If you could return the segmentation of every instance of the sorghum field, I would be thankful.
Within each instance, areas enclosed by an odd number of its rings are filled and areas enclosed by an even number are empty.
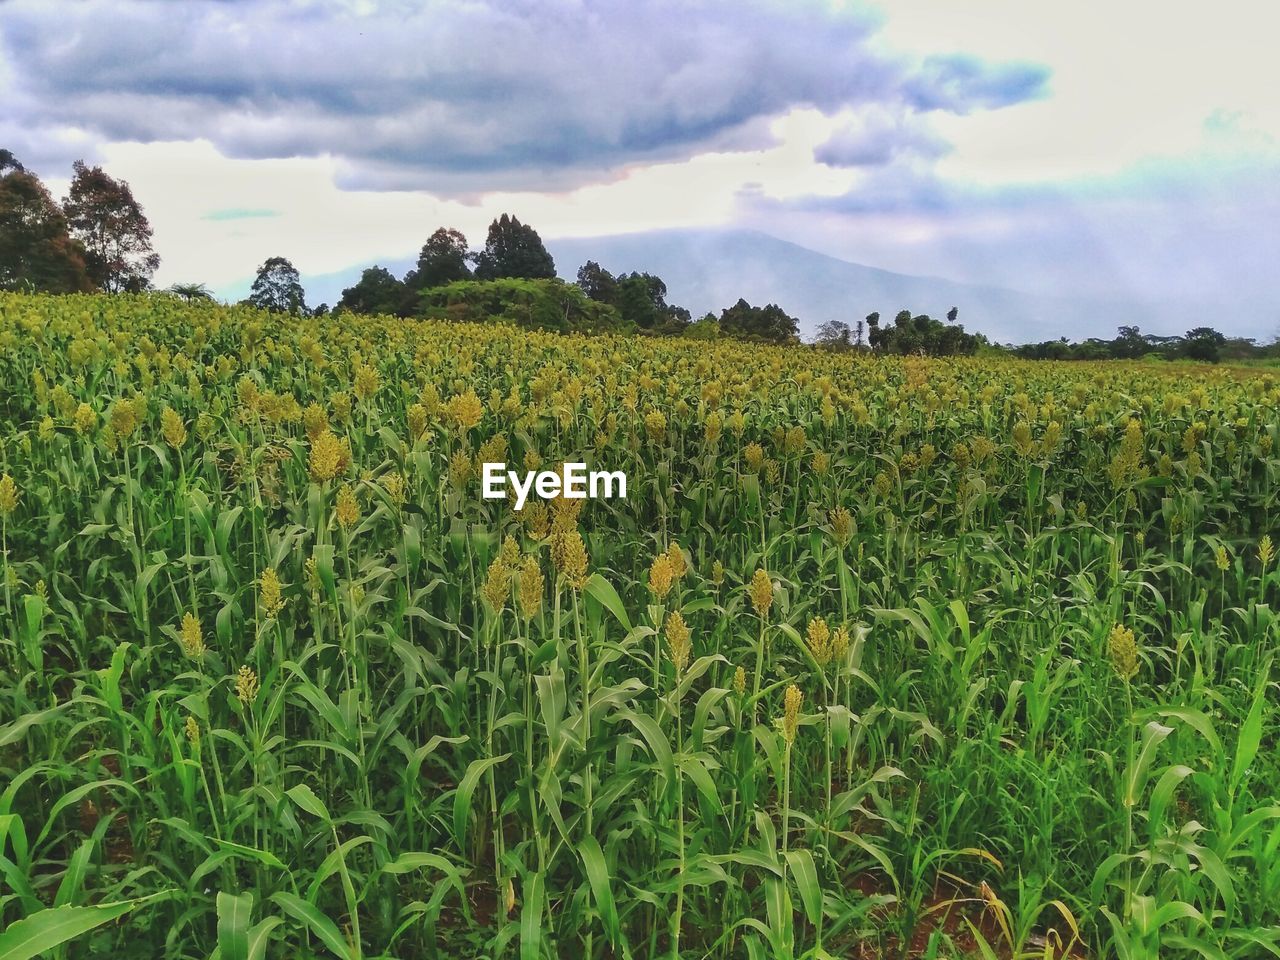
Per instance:
[[[553,335],[506,327],[354,317],[299,319],[171,298],[1,295],[0,308],[0,531],[4,549],[0,707],[0,957],[220,958],[279,957],[1257,957],[1280,954],[1280,714],[1275,548],[1280,387],[1263,371],[1145,365],[906,360],[724,343]],[[552,467],[570,459],[629,475],[627,500],[510,503],[480,498],[479,462]]]

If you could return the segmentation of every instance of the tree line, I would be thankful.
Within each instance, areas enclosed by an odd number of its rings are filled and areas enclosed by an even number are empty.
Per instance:
[[[558,279],[554,260],[534,228],[505,213],[490,223],[483,248],[472,252],[464,233],[444,226],[425,240],[414,266],[400,279],[383,266],[368,267],[353,286],[344,289],[334,311],[471,321],[506,321],[537,328],[584,332],[608,331],[708,339],[723,337],[774,343],[799,343],[799,322],[775,303],[757,307],[744,300],[695,320],[688,309],[669,302],[667,286],[660,277],[643,271],[614,275],[593,260],[580,266],[573,284]],[[0,289],[66,293],[99,290],[110,293],[147,291],[161,260],[152,246],[152,227],[126,181],[113,178],[99,167],[76,161],[67,197],[57,202],[43,183],[8,150],[0,149]],[[883,354],[943,356],[999,351],[1030,359],[1184,359],[1210,361],[1280,357],[1280,342],[1263,347],[1251,339],[1229,338],[1206,325],[1178,337],[1143,335],[1136,326],[1121,326],[1117,338],[1069,342],[1067,338],[1009,347],[992,344],[984,335],[965,331],[953,306],[944,320],[902,309],[889,324],[876,311],[853,324],[831,320],[818,328],[815,344],[827,350],[865,350]],[[299,315],[329,313],[327,303],[309,309],[299,272],[287,258],[274,255],[259,267],[245,303],[270,311]],[[203,284],[173,284],[166,292],[189,299],[213,297]]]
[[[1110,359],[1130,360],[1135,359],[1187,360],[1215,363],[1225,361],[1280,358],[1280,339],[1262,346],[1253,338],[1228,337],[1210,326],[1195,327],[1179,337],[1143,334],[1137,325],[1119,326],[1115,339],[1091,338],[1078,342],[1071,342],[1066,338],[1016,346],[1008,348],[1014,355],[1028,359],[1091,360]]]

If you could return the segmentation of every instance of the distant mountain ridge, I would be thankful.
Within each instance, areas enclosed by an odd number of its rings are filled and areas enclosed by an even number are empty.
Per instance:
[[[743,230],[666,230],[630,234],[545,240],[561,277],[573,281],[581,264],[593,259],[613,273],[638,271],[656,274],[668,284],[668,301],[688,308],[694,317],[719,312],[742,298],[755,305],[775,302],[800,320],[802,337],[810,338],[822,323],[834,319],[852,324],[874,310],[888,323],[900,309],[942,317],[954,305],[965,328],[1001,343],[1037,342],[1062,337],[1079,340],[1092,336],[1111,338],[1119,325],[1137,325],[1146,333],[1174,335],[1208,322],[1206,308],[1199,304],[1111,301],[1054,297],[933,277],[902,274],[835,258],[760,232]],[[367,262],[335,273],[302,277],[309,304],[337,304],[343,289],[356,283]],[[416,263],[414,256],[378,263],[401,277]],[[243,296],[249,285],[245,282],[242,289],[223,291],[233,297]]]

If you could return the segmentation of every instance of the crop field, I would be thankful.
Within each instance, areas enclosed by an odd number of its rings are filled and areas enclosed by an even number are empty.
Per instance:
[[[1269,372],[1186,365],[905,359],[736,343],[555,335],[502,326],[346,316],[300,319],[166,296],[0,296],[0,957],[133,958],[389,957],[794,958],[1254,958],[1280,954],[1280,635],[1276,619],[1280,384]],[[548,470],[576,461],[628,476],[626,499],[483,499],[481,464]]]

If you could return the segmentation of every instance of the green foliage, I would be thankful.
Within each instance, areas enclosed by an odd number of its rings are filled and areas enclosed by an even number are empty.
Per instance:
[[[0,176],[0,290],[39,291],[57,293],[87,291],[93,287],[86,270],[84,247],[70,236],[65,217],[40,180],[14,161],[7,172]]]
[[[688,310],[666,303],[667,289],[665,283],[658,277],[645,273],[634,272],[615,277],[592,260],[578,270],[577,284],[591,299],[614,307],[625,322],[640,330],[672,335],[679,335],[689,324],[690,316]]]
[[[590,300],[577,286],[555,279],[508,279],[487,281],[479,280],[457,282],[426,291],[422,295],[420,313],[424,317],[459,322],[497,321],[528,329],[581,333],[624,332],[631,328],[611,306]]]
[[[298,315],[306,312],[305,296],[298,271],[287,258],[276,256],[267,259],[258,269],[246,304],[271,312]]]
[[[352,287],[344,289],[335,309],[370,315],[398,315],[407,304],[406,285],[397,279],[384,267],[374,266],[364,270],[358,283]]]
[[[82,161],[75,161],[69,192],[63,203],[63,210],[71,233],[84,247],[86,269],[91,282],[108,293],[143,291],[150,286],[150,279],[161,262],[152,245],[152,228],[128,183],[111,177],[99,166],[90,167]]]
[[[533,228],[504,213],[490,224],[485,246],[475,257],[475,277],[480,280],[492,280],[508,278],[553,279],[556,275],[554,261]]]
[[[798,342],[798,321],[788,315],[774,303],[761,307],[753,307],[743,299],[739,299],[736,304],[722,311],[719,321],[720,332],[725,336],[741,339],[783,344]]]
[[[888,354],[938,356],[966,356],[975,354],[987,341],[982,335],[966,333],[962,325],[954,323],[958,311],[954,307],[947,315],[950,322],[945,323],[924,314],[913,316],[905,309],[896,315],[893,326],[880,326],[878,313],[866,317],[869,327],[869,344],[872,350]]]

